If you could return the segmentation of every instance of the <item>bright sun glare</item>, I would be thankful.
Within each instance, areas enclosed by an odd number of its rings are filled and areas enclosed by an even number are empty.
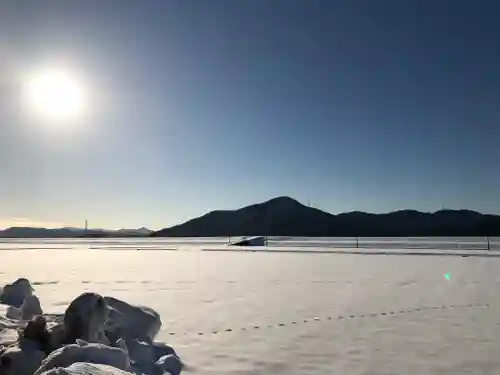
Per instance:
[[[25,89],[29,109],[36,114],[38,118],[50,121],[60,121],[74,119],[78,119],[85,109],[86,97],[84,88],[75,75],[73,75],[68,71],[60,69],[54,69],[41,72],[35,74],[28,79]]]

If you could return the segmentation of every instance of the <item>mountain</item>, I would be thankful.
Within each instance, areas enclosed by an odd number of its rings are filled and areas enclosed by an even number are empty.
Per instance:
[[[11,227],[4,230],[0,230],[0,237],[9,238],[59,238],[90,237],[141,237],[148,236],[153,232],[147,228],[131,229],[107,230],[105,229],[88,229],[69,227],[51,229],[53,228],[19,227]]]
[[[78,232],[73,228],[66,228],[50,229],[44,228],[22,227],[11,227],[4,230],[0,230],[0,237],[21,238],[21,237],[32,238],[39,238],[64,237],[75,237]]]
[[[494,215],[487,215],[468,210],[443,210],[432,213],[426,213],[413,210],[403,210],[381,214],[376,214],[361,212],[352,212],[335,215],[304,205],[289,197],[278,197],[267,201],[235,210],[213,211],[179,225],[154,232],[150,235],[157,237],[193,237],[267,235],[272,236],[317,236],[334,237],[371,236],[375,237],[394,236],[500,236],[500,216]]]
[[[198,236],[203,237],[207,236],[286,235],[293,234],[299,236],[316,236],[328,230],[324,225],[328,225],[332,221],[333,215],[317,209],[305,206],[289,197],[278,197],[263,203],[256,204],[233,211],[212,211],[201,217],[193,219],[180,225],[154,232],[152,236]]]

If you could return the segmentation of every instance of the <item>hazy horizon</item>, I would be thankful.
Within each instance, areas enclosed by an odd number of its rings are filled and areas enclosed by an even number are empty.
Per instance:
[[[3,0],[0,23],[0,229],[26,222],[46,227],[82,226],[85,219],[95,228],[165,228],[217,209],[232,209],[286,195],[331,213],[361,211],[378,213],[404,209],[434,212],[441,208],[468,209],[486,213],[500,213],[500,179],[495,168],[500,156],[500,109],[500,51],[494,48],[500,36],[500,4],[484,1],[432,1],[404,2],[392,0],[350,2],[337,0],[258,0],[218,1],[172,0],[81,2]],[[53,92],[41,77],[61,77],[61,87],[73,96]]]

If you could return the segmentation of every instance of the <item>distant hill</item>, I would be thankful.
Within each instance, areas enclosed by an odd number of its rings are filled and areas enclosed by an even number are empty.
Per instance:
[[[289,197],[277,197],[265,202],[234,210],[218,211],[213,211],[179,225],[154,232],[150,235],[157,237],[193,237],[269,235],[274,236],[315,236],[336,237],[371,236],[375,237],[394,236],[500,236],[500,216],[483,214],[468,210],[443,210],[432,213],[425,213],[413,210],[404,210],[381,214],[374,214],[362,212],[353,212],[334,215],[315,208],[306,206]]]
[[[0,231],[0,237],[23,237],[32,238],[55,237],[75,237],[78,232],[73,228],[65,228],[51,229],[43,228],[21,227],[11,227]]]
[[[49,228],[23,227],[12,227],[4,230],[0,230],[0,238],[60,238],[91,237],[141,237],[148,236],[153,232],[147,228],[131,229],[108,230],[104,229],[92,229],[86,230],[82,228],[76,228],[70,227],[53,229]]]

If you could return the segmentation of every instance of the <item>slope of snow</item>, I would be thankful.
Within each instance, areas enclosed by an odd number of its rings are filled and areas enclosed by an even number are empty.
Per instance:
[[[500,258],[446,256],[381,256],[328,254],[177,251],[111,251],[89,250],[89,245],[60,242],[56,245],[74,249],[11,251],[0,251],[0,285],[11,282],[19,277],[31,279],[46,312],[62,312],[71,300],[84,291],[92,291],[152,307],[160,313],[163,323],[158,339],[173,345],[195,374],[302,374],[459,374],[497,373],[500,369],[500,296],[497,290],[500,285]],[[210,245],[187,241],[178,247],[200,249]],[[39,247],[53,245],[31,241],[28,246]],[[121,241],[118,245],[137,246],[136,242]],[[141,242],[143,246],[155,246],[150,242]],[[227,238],[215,243],[223,246]],[[101,241],[102,246],[113,246]]]

